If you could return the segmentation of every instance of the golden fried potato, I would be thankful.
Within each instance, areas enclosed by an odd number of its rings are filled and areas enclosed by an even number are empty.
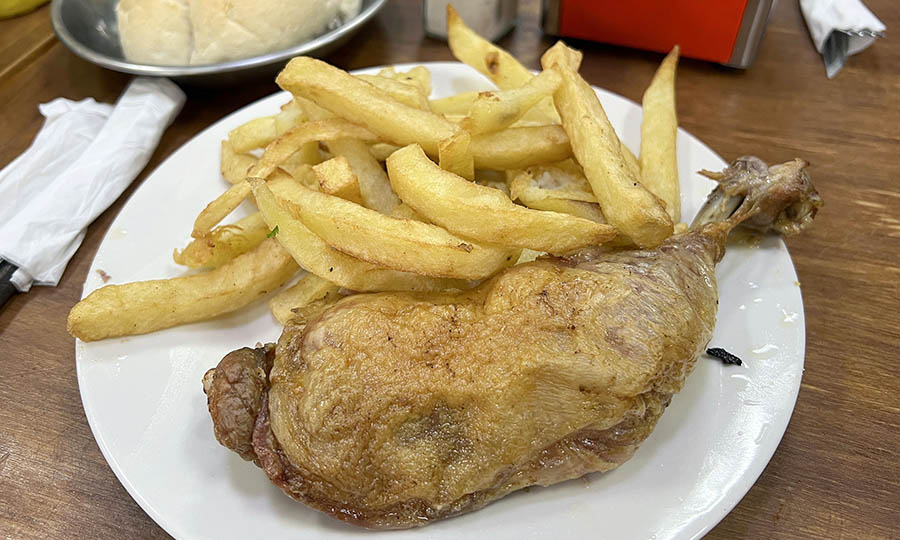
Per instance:
[[[307,143],[315,141],[326,141],[341,138],[358,138],[370,141],[376,140],[376,136],[364,128],[341,119],[329,119],[320,121],[306,122],[288,131],[270,143],[260,158],[247,173],[248,177],[265,179],[271,175],[280,164],[288,159]],[[197,239],[208,235],[210,230],[235,209],[250,193],[250,187],[245,180],[234,185],[204,208],[195,220],[192,236]]]
[[[480,92],[471,91],[461,93],[448,97],[430,100],[429,105],[432,111],[439,114],[448,115],[458,115],[463,116],[468,113],[472,105],[478,98]]]
[[[341,297],[338,293],[340,288],[336,285],[313,274],[306,274],[295,285],[279,293],[270,300],[269,305],[272,314],[281,324],[285,325],[295,318],[297,312],[316,302],[332,303]]]
[[[323,193],[336,196],[362,205],[362,198],[360,192],[360,184],[347,159],[343,156],[339,156],[312,167],[318,180],[318,189]]]
[[[332,152],[343,157],[348,161],[353,172],[358,179],[360,195],[363,203],[366,207],[380,212],[387,215],[400,204],[400,200],[392,190],[387,175],[378,161],[372,154],[368,145],[360,139],[339,139],[327,143]]]
[[[278,138],[308,120],[304,110],[293,100],[282,107],[282,112],[275,116],[276,134]],[[317,140],[305,143],[290,157],[278,165],[289,172],[303,164],[315,165],[322,161]]]
[[[473,136],[469,147],[473,155],[475,167],[485,169],[522,169],[533,165],[544,164],[560,161],[572,156],[572,149],[569,142],[569,138],[564,129],[558,125],[510,128],[496,132]]]
[[[307,119],[304,112],[293,100],[282,106],[281,112],[274,116],[275,128],[276,137],[282,135],[286,132],[296,127]]]
[[[382,90],[322,61],[307,57],[298,57],[291,60],[276,80],[279,86],[297,96],[305,98],[338,116],[360,124],[390,142],[401,145],[419,142],[431,155],[437,155],[439,143],[455,134],[460,128],[437,114],[408,106],[398,101]]]
[[[293,190],[278,201],[314,233],[335,249],[364,261],[390,268],[429,276],[474,280],[488,277],[510,263],[511,250],[484,246],[457,237],[440,227],[418,221],[393,218],[345,200],[296,185]],[[255,186],[261,181],[253,180]]]
[[[427,98],[430,96],[432,90],[431,81],[431,74],[428,68],[424,66],[416,66],[405,72],[395,72],[394,78],[401,81],[418,87],[423,96]]]
[[[349,162],[354,173],[357,177],[360,185],[360,191],[363,202],[366,207],[380,212],[389,215],[400,202],[399,198],[393,193],[387,176],[379,163],[397,147],[379,142],[371,146],[359,139],[337,139],[326,143],[333,154],[345,157]],[[336,118],[334,114],[310,101],[303,98],[294,98],[298,104],[312,120],[322,120]],[[376,148],[387,155],[380,158],[372,150]]]
[[[236,153],[242,154],[258,148],[263,148],[274,140],[277,135],[276,130],[275,115],[253,119],[238,127],[230,131],[228,135],[228,140]]]
[[[448,44],[453,55],[460,61],[474,68],[490,79],[501,89],[518,88],[528,83],[534,74],[517,61],[511,54],[488,41],[466,26],[462,19],[452,5],[447,5]]]
[[[467,288],[468,283],[460,280],[434,278],[407,272],[402,272],[375,265],[345,254],[331,247],[321,238],[311,231],[297,218],[280,204],[266,182],[255,180],[253,184],[254,196],[261,213],[269,227],[278,231],[275,237],[282,246],[287,249],[302,268],[327,280],[347,289],[361,292],[370,291],[432,291]]]
[[[606,224],[607,222],[598,204],[566,199],[547,198],[543,199],[539,198],[531,198],[527,193],[520,196],[517,200],[529,208],[566,214],[592,221],[597,223]]]
[[[642,175],[640,163],[638,159],[630,149],[620,140],[620,149],[624,160],[630,171],[633,176],[642,180]]]
[[[419,87],[415,85],[408,84],[395,79],[379,75],[370,75],[360,74],[355,77],[372,85],[387,93],[399,102],[411,107],[423,110],[430,110],[429,103],[426,95],[423,95]]]
[[[567,170],[554,166],[533,166],[524,171],[511,172],[509,182],[510,196],[513,200],[520,199],[524,200],[529,199],[564,199],[594,203],[598,202],[586,178],[581,173]]]
[[[253,249],[263,241],[269,231],[261,215],[257,212],[240,220],[233,224],[220,226],[213,229],[207,237],[192,240],[182,251],[175,250],[172,257],[175,263],[193,268],[216,268],[240,255]]]
[[[431,93],[431,74],[427,67],[423,66],[416,66],[405,72],[397,72],[393,66],[389,66],[381,69],[378,73],[378,76],[388,78],[408,85],[416,88],[421,95],[425,98],[426,102]]]
[[[212,229],[241,204],[248,194],[248,185],[246,179],[233,185],[211,202],[203,209],[195,220],[194,226],[191,235],[194,238],[203,238],[209,235]]]
[[[638,178],[634,176],[622,155],[621,144],[610,123],[594,90],[573,70],[568,66],[564,57],[566,48],[561,42],[546,52],[542,60],[545,69],[556,69],[562,77],[562,83],[554,96],[555,105],[561,117],[564,128],[569,137],[574,155],[583,168],[607,220],[640,247],[647,248],[656,246],[672,233],[673,223],[658,199],[641,185]]]
[[[641,181],[646,188],[665,202],[667,211],[674,223],[680,221],[680,189],[678,176],[676,144],[677,134],[677,118],[675,102],[675,75],[680,48],[676,46],[664,59],[642,97],[643,117],[641,127],[641,150],[640,155]]]
[[[227,140],[223,140],[221,144],[221,174],[230,183],[235,184],[243,181],[246,177],[251,167],[257,163],[258,158],[250,154],[240,153],[235,152],[232,144]]]
[[[271,143],[266,147],[258,163],[249,171],[248,175],[257,178],[267,178],[275,168],[292,156],[304,145],[311,142],[331,141],[343,138],[353,138],[373,142],[377,140],[377,136],[370,131],[354,123],[338,118],[306,122],[286,132]]]
[[[519,88],[493,92],[480,92],[472,104],[466,117],[461,120],[460,126],[472,134],[477,134],[498,131],[510,126],[521,118],[533,107],[543,99],[551,96],[559,85],[561,80],[559,76],[555,71],[549,70],[541,73]]]
[[[409,219],[428,223],[428,220],[426,219],[409,206],[404,203],[400,203],[389,215],[392,217],[402,219]]]
[[[374,143],[369,149],[370,153],[375,160],[381,162],[385,161],[392,153],[400,148],[398,146],[385,143]]]
[[[460,61],[472,67],[490,79],[501,90],[518,88],[527,84],[534,76],[533,72],[524,66],[511,54],[488,41],[466,26],[457,12],[449,3],[447,7],[448,35],[448,44],[454,56]],[[554,108],[552,100],[548,98],[541,100],[535,107],[546,122],[558,122],[559,118]],[[577,62],[580,66],[580,55]],[[573,68],[578,70],[578,64]]]
[[[288,253],[275,240],[266,240],[250,251],[209,272],[184,277],[110,285],[95,290],[73,307],[68,316],[67,327],[70,334],[84,341],[92,341],[114,337],[142,334],[186,323],[204,320],[242,308],[279,287],[297,271],[298,266]]]
[[[474,180],[474,160],[470,149],[471,137],[469,133],[465,131],[461,131],[452,137],[440,143],[439,148],[439,166],[443,169],[451,172],[468,180]]]
[[[416,144],[394,152],[387,162],[388,170],[392,185],[403,201],[432,222],[466,238],[509,246],[527,248],[559,254],[567,253],[583,247],[600,244],[614,237],[616,232],[612,227],[565,214],[533,210],[515,204],[501,191],[470,182],[435,165]]]

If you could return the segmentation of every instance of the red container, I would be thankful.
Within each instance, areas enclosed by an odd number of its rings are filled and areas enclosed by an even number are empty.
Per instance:
[[[776,0],[543,0],[544,30],[551,34],[667,53],[676,44],[680,45],[683,56],[715,62],[746,69],[752,62]]]

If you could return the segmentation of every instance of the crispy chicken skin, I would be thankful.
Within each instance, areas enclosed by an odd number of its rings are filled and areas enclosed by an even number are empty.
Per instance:
[[[275,484],[291,496],[346,522],[373,528],[407,528],[473,510],[528,485],[547,485],[618,466],[629,458],[650,433],[712,335],[717,309],[715,265],[724,253],[726,234],[739,222],[759,214],[768,192],[785,192],[771,187],[741,194],[742,202],[733,217],[697,226],[651,250],[618,251],[586,250],[569,258],[547,258],[511,268],[470,291],[451,293],[388,293],[351,295],[313,319],[286,326],[270,362],[266,349],[243,349],[229,354],[203,379],[217,439],[224,445],[258,464]],[[808,181],[801,163],[783,181]],[[801,197],[815,195],[810,184]]]

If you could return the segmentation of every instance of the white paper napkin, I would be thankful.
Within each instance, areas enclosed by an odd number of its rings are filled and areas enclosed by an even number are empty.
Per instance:
[[[833,78],[842,68],[847,57],[863,50],[872,44],[877,37],[881,37],[886,29],[885,25],[859,0],[800,0],[800,5],[816,49],[824,56],[827,78]]]
[[[27,291],[32,284],[56,286],[70,258],[82,242],[87,226],[115,200],[141,171],[149,160],[163,132],[181,109],[186,95],[173,83],[165,79],[136,78],[128,87],[114,107],[89,99],[77,102],[59,98],[38,108],[46,120],[31,146],[0,172],[0,257],[19,267],[12,280],[19,291]]]

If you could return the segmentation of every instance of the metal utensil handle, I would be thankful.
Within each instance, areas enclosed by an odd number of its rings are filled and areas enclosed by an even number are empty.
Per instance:
[[[18,291],[11,279],[17,268],[15,265],[4,260],[0,259],[0,309],[2,309],[10,298]]]

